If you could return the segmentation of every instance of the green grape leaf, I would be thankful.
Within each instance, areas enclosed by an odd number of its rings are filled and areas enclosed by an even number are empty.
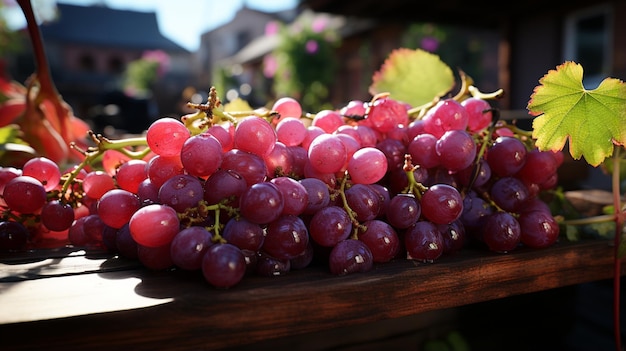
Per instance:
[[[454,75],[450,67],[441,61],[439,56],[420,49],[413,50],[405,48],[400,48],[392,51],[378,71],[374,73],[372,83],[369,88],[370,94],[375,95],[382,93],[389,93],[392,98],[409,104],[413,106],[420,106],[433,101],[433,100],[446,94],[452,89],[455,83]]]
[[[575,160],[584,157],[587,163],[595,167],[599,165],[608,157],[612,155],[614,145],[626,145],[626,85],[621,80],[613,78],[605,78],[595,90],[586,90],[582,84],[583,69],[580,64],[569,61],[558,66],[555,70],[551,70],[539,80],[540,85],[535,88],[527,107],[530,113],[534,116],[532,136],[536,140],[535,144],[540,150],[561,151],[568,140],[570,153]]]

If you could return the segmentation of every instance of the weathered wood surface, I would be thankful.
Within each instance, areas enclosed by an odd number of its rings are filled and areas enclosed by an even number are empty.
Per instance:
[[[242,346],[262,341],[403,317],[522,294],[611,278],[613,274],[613,249],[610,241],[596,240],[577,243],[558,243],[551,248],[540,250],[520,249],[505,255],[469,249],[429,264],[400,260],[376,266],[372,272],[342,276],[331,276],[322,265],[276,277],[246,277],[241,284],[228,290],[217,290],[208,285],[198,272],[165,271],[157,272],[144,269],[136,262],[84,251],[46,251],[31,253],[30,257],[0,257],[0,344],[3,350],[72,350],[121,349],[144,350],[208,350]]]

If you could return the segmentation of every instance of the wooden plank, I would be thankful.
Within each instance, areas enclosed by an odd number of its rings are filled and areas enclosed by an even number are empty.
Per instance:
[[[378,265],[372,272],[342,276],[331,276],[324,267],[312,267],[277,277],[247,277],[240,285],[228,290],[218,290],[209,286],[197,272],[157,272],[131,267],[115,271],[96,272],[89,270],[82,274],[63,274],[35,279],[0,282],[0,333],[4,349],[18,350],[41,349],[51,350],[131,348],[135,350],[147,349],[200,349],[207,350],[251,344],[256,342],[379,321],[576,284],[611,278],[613,270],[613,250],[608,240],[576,243],[558,243],[550,248],[542,250],[521,249],[508,254],[489,253],[481,250],[467,250],[456,255],[444,257],[432,264],[422,264],[404,260]]]

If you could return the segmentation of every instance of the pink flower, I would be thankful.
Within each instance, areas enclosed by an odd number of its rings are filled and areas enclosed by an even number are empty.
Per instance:
[[[312,24],[312,29],[314,33],[319,33],[323,31],[326,27],[327,23],[327,19],[322,17],[318,17],[316,18],[315,18]]]
[[[318,51],[318,45],[317,41],[311,39],[306,42],[305,47],[307,52],[312,54]]]
[[[270,78],[274,76],[276,72],[277,68],[277,61],[275,56],[270,54],[264,57],[263,66],[263,71],[264,75],[266,78]]]
[[[439,43],[439,42],[436,38],[432,37],[424,37],[421,42],[421,47],[425,50],[430,52],[434,52],[438,49]]]
[[[265,27],[265,35],[270,36],[277,34],[279,29],[279,25],[278,22],[274,21],[271,21],[267,23]]]

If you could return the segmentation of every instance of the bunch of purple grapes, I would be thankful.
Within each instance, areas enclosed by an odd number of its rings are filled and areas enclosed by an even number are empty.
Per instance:
[[[0,205],[4,212],[0,226],[0,250],[18,250],[39,245],[37,239],[44,235],[67,239],[68,244],[80,247],[98,247],[138,261],[152,270],[177,269],[201,271],[206,281],[216,288],[228,288],[237,284],[247,275],[277,276],[318,262],[327,265],[331,273],[338,275],[369,271],[376,264],[404,258],[430,264],[445,254],[451,254],[474,242],[496,252],[508,252],[524,245],[535,248],[547,247],[557,240],[560,228],[540,194],[556,187],[560,154],[536,150],[531,140],[493,122],[492,110],[488,101],[472,97],[461,102],[444,98],[417,120],[410,117],[409,106],[384,95],[367,102],[352,101],[341,109],[320,111],[310,119],[304,116],[299,102],[291,97],[275,101],[270,119],[255,115],[214,125],[195,135],[178,118],[160,118],[146,130],[146,144],[153,153],[148,159],[130,159],[110,171],[82,169],[65,194],[61,186],[71,170],[62,172],[56,164],[42,157],[30,159],[22,168],[0,167]]]

